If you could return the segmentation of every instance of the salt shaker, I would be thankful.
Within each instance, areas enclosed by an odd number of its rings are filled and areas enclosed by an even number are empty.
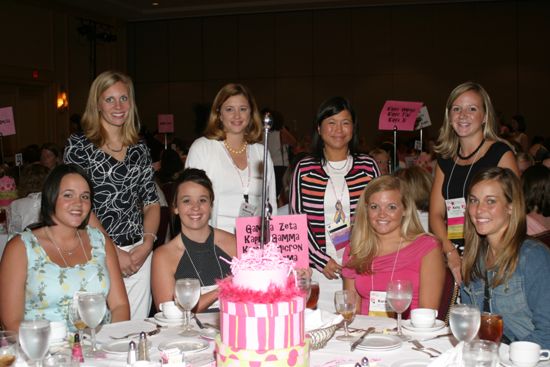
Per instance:
[[[134,365],[136,361],[136,345],[134,341],[130,341],[129,346],[127,358],[127,362],[126,366],[129,367],[135,366]]]
[[[137,360],[142,360],[149,361],[149,354],[147,342],[146,333],[145,332],[141,332],[140,334],[138,346],[138,355]]]

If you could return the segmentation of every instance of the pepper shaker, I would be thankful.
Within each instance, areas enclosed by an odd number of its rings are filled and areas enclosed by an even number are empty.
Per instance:
[[[145,332],[141,332],[140,334],[138,346],[138,356],[137,360],[142,360],[149,361],[149,354],[147,342],[146,333]]]

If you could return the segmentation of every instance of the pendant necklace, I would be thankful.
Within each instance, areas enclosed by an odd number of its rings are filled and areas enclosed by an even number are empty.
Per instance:
[[[117,153],[121,152],[124,148],[124,145],[120,145],[122,146],[118,149],[115,149],[110,146],[109,143],[106,142],[106,145],[109,150],[113,152]]]
[[[45,228],[45,232],[48,238],[52,243],[57,250],[63,261],[66,267],[70,267],[67,262],[64,256],[63,255],[62,251],[53,238],[53,236],[50,232],[49,228],[47,227],[43,227]],[[76,232],[76,236],[80,245],[80,249],[81,248],[86,259],[86,262],[90,261],[89,260],[85,251],[82,240],[78,231],[77,229]],[[71,249],[72,250],[66,251],[68,250],[63,250],[68,256],[72,256],[72,255],[78,246],[78,244]]]
[[[189,259],[194,270],[198,277],[201,284],[201,286],[206,286],[205,285],[202,279],[198,270],[195,265],[189,252],[189,247],[185,246],[185,253],[186,253]],[[216,259],[218,266],[220,274],[220,279],[224,278],[223,277],[223,273],[219,260],[216,250],[216,246],[213,242],[212,244],[213,250],[215,259]],[[188,237],[183,234],[183,232],[181,232],[181,238],[184,245],[185,245],[185,240],[183,239]],[[196,241],[194,241],[189,239],[189,241],[194,242]]]
[[[334,195],[336,199],[335,207],[336,211],[332,221],[335,223],[345,222],[346,216],[343,207],[342,200],[347,184],[345,178],[340,195],[340,197],[337,196],[336,189],[333,181],[331,177],[327,172],[328,176]],[[350,160],[350,156],[348,155],[344,164],[341,168],[336,168],[331,164],[329,160],[326,160],[327,165],[334,171],[342,171],[347,170]]]

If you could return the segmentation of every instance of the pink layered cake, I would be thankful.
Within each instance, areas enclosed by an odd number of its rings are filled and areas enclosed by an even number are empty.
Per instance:
[[[233,258],[231,264],[232,276],[219,282],[220,318],[221,333],[216,340],[216,357],[218,366],[238,366],[242,367],[269,366],[309,366],[309,339],[304,338],[304,317],[305,301],[303,292],[295,286],[295,276],[288,275],[295,274],[292,261],[282,256],[275,244],[267,244],[263,250],[253,249],[242,255],[240,259]]]

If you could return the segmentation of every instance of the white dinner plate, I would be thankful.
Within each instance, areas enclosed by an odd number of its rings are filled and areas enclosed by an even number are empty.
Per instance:
[[[430,361],[421,361],[409,359],[410,360],[403,360],[395,362],[390,366],[392,367],[424,367],[429,365]]]
[[[106,353],[118,355],[126,355],[128,352],[130,340],[126,339],[127,340],[119,340],[104,344],[101,347],[102,351]],[[149,350],[151,347],[151,343],[149,340],[147,343]],[[136,344],[137,345],[137,341],[134,341]]]
[[[163,323],[172,324],[182,324],[183,322],[183,317],[181,318],[165,318],[162,312],[157,312],[154,316],[155,319]]]
[[[445,327],[445,322],[441,320],[436,319],[435,325],[431,327],[421,328],[413,326],[410,320],[411,319],[407,320],[403,320],[402,325],[402,327],[410,331],[428,333],[437,331]]]
[[[392,350],[400,348],[402,344],[402,340],[398,337],[393,335],[371,334],[366,337],[358,346],[357,344],[357,349],[366,350],[377,350],[379,351]]]
[[[204,350],[209,347],[209,343],[204,340],[192,338],[186,338],[188,339],[183,339],[165,342],[159,344],[158,349],[162,351],[173,348],[178,348],[182,352],[190,353],[191,352],[196,352]]]
[[[219,330],[215,328],[207,327],[203,329],[200,329],[199,331],[199,335],[203,338],[207,339],[212,340],[219,334]]]

